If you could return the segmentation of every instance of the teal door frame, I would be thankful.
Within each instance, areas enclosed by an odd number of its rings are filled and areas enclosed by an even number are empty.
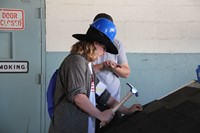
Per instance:
[[[45,30],[46,26],[45,21],[46,17],[45,10],[45,0],[37,0],[33,1],[27,0],[22,0],[18,1],[12,0],[0,0],[0,8],[3,9],[20,10],[25,13],[25,25],[24,29],[17,30],[13,29],[0,29],[0,61],[4,63],[7,62],[13,62],[24,61],[28,68],[26,72],[20,72],[16,73],[12,72],[8,73],[0,72],[0,107],[1,105],[0,114],[1,118],[0,123],[0,132],[13,133],[22,132],[33,133],[38,132],[43,133],[47,132],[46,126],[46,75],[46,45]],[[1,22],[4,21],[1,15]]]

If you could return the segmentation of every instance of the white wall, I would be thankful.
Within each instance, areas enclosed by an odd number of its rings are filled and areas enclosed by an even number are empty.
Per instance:
[[[46,45],[47,51],[54,51],[58,52],[65,51],[69,51],[72,44],[73,44],[77,41],[70,36],[75,33],[86,33],[87,30],[95,15],[100,12],[105,12],[109,14],[113,17],[117,27],[118,31],[117,36],[124,44],[127,52],[134,53],[200,53],[200,0],[100,0],[46,0]]]

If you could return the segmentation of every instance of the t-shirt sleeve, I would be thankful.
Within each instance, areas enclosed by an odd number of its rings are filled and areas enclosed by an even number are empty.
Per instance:
[[[127,59],[127,58],[124,46],[123,45],[119,40],[115,39],[114,44],[115,42],[116,47],[118,47],[117,63],[119,64],[124,64],[128,62]]]

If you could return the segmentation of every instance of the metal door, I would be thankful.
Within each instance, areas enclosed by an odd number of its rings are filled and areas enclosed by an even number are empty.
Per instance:
[[[41,76],[43,69],[42,61],[43,55],[42,56],[43,46],[43,22],[42,12],[44,5],[43,0],[0,0],[0,133],[38,133],[43,132],[42,125],[43,104],[42,103],[43,96],[42,87],[43,85]]]

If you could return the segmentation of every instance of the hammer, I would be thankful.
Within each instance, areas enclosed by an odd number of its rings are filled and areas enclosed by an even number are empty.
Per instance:
[[[132,95],[135,95],[137,98],[139,95],[136,88],[132,85],[130,83],[126,83],[130,88],[130,90],[122,100],[112,109],[112,113],[113,111],[114,113],[118,110],[120,106],[124,104]],[[101,127],[106,125],[106,123],[102,121],[100,124],[100,128]]]

